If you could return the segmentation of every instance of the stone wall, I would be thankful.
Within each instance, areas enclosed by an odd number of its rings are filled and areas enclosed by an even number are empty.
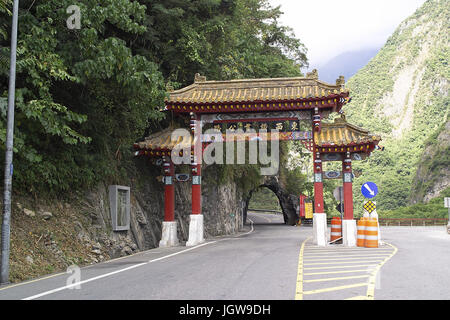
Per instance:
[[[131,196],[130,217],[130,229],[126,231],[113,231],[112,227],[109,203],[108,184],[100,184],[94,190],[90,190],[80,197],[79,203],[73,205],[73,209],[81,215],[73,221],[77,238],[86,246],[90,248],[93,262],[114,258],[157,247],[161,238],[161,230],[164,217],[164,186],[160,178],[162,174],[162,167],[153,164],[146,160],[137,160],[135,173],[131,174],[128,181],[117,181],[113,183],[130,187]],[[217,184],[219,174],[212,165],[203,169],[202,186],[202,207],[204,218],[204,232],[205,238],[217,236],[235,234],[242,229],[246,219],[246,212],[252,191],[246,194],[240,189],[237,183],[232,181],[225,183]],[[175,182],[175,219],[178,223],[178,238],[182,245],[188,240],[189,224],[191,209],[191,182]],[[293,225],[297,222],[298,217],[296,211],[296,196],[288,195],[279,181],[279,176],[261,177],[260,185],[269,188],[276,194],[280,202],[286,224]],[[189,172],[189,166],[175,168],[178,173]]]
[[[139,176],[127,183],[117,183],[123,185],[131,186],[130,231],[112,231],[109,203],[108,185],[100,185],[94,190],[88,192],[84,198],[82,205],[87,209],[92,220],[91,226],[78,226],[79,237],[94,243],[98,242],[103,250],[109,251],[109,256],[113,258],[133,253],[135,251],[158,247],[161,236],[161,228],[164,217],[164,186],[162,182],[158,181],[157,177],[161,175],[161,167],[147,163],[140,167]],[[235,183],[231,182],[221,185],[217,185],[217,173],[212,170],[205,169],[203,173],[202,196],[202,207],[205,224],[205,238],[221,235],[236,234],[243,226],[243,215],[245,203],[243,196]],[[176,182],[175,187],[175,219],[178,223],[178,238],[182,244],[187,241],[189,228],[189,217],[191,213],[191,181],[187,182]]]

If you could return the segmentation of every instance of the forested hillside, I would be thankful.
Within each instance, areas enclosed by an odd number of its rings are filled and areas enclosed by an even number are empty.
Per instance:
[[[132,143],[147,134],[149,127],[157,130],[165,125],[164,114],[158,111],[163,105],[167,84],[176,88],[192,84],[195,72],[217,80],[223,79],[290,76],[300,76],[300,68],[306,64],[305,48],[289,29],[278,23],[279,9],[269,7],[267,0],[119,0],[85,0],[75,2],[81,8],[81,29],[69,29],[66,24],[69,14],[65,11],[74,2],[69,0],[20,1],[18,42],[14,169],[14,190],[36,195],[50,194],[59,195],[92,187],[100,181],[116,183],[133,170]],[[0,0],[0,119],[0,152],[4,149],[9,62],[10,0]]]
[[[379,144],[385,147],[385,151],[375,151],[368,161],[354,164],[355,170],[363,170],[363,175],[355,180],[355,186],[361,186],[363,180],[377,182],[380,191],[377,197],[377,205],[383,210],[393,209],[424,201],[443,194],[443,190],[448,187],[450,178],[448,169],[450,165],[449,140],[442,134],[444,130],[448,130],[449,100],[448,96],[450,72],[449,64],[450,52],[449,41],[450,15],[449,2],[444,0],[429,0],[414,14],[401,24],[376,56],[349,81],[347,85],[351,92],[352,102],[344,108],[350,122],[382,135],[383,141]],[[355,203],[363,203],[359,190],[355,190]]]
[[[169,87],[177,88],[190,85],[196,72],[216,81],[222,79],[299,76],[301,67],[306,65],[305,47],[290,29],[279,24],[280,9],[270,7],[267,0],[83,0],[75,2],[67,0],[21,0],[19,14],[15,125],[13,195],[11,238],[11,281],[19,281],[66,269],[71,264],[83,265],[102,261],[158,246],[164,214],[163,185],[157,177],[161,175],[161,168],[142,159],[134,159],[132,144],[150,133],[167,127],[172,119],[170,115],[160,111]],[[205,215],[205,237],[236,233],[243,223],[242,203],[245,191],[255,187],[260,178],[255,166],[224,166],[221,172],[210,167],[203,172],[203,211]],[[0,0],[0,153],[4,152],[11,21],[11,0]],[[107,189],[112,183],[131,186],[130,230],[113,233]],[[179,241],[187,241],[191,208],[191,189],[189,184],[176,184],[175,214]],[[67,8],[75,4],[81,9],[80,29],[68,29],[67,20],[73,13],[67,13]]]

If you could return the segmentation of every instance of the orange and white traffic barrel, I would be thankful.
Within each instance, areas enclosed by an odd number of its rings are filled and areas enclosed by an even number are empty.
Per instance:
[[[365,247],[365,237],[366,223],[366,219],[367,218],[363,217],[358,221],[357,226],[357,246],[360,247]]]
[[[331,221],[331,233],[330,240],[331,242],[336,240],[342,237],[342,228],[341,219],[338,217],[333,217]]]
[[[370,218],[365,220],[365,247],[368,248],[378,248],[378,222],[376,218]]]

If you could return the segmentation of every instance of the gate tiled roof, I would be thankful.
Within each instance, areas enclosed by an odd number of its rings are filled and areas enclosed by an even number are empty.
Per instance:
[[[322,123],[320,132],[314,132],[314,140],[317,146],[321,147],[350,146],[372,143],[376,144],[382,140],[380,136],[369,133],[369,131],[346,122],[345,118],[341,117],[335,119],[334,123]]]
[[[320,101],[320,104],[328,104],[330,108],[342,104],[341,99],[348,97],[349,92],[344,87],[345,81],[342,76],[336,80],[336,84],[330,84],[320,81],[316,70],[304,77],[282,78],[254,79],[241,79],[225,81],[207,81],[206,78],[197,74],[193,84],[184,88],[174,91],[169,89],[169,97],[165,103],[167,109],[182,112],[196,111],[201,112],[231,112],[231,109],[225,110],[219,106],[230,104],[241,109],[241,104],[245,104],[241,111],[257,111],[260,109],[269,108],[263,103],[272,102],[278,103],[275,105],[283,108],[305,106],[305,104],[299,105],[299,103]],[[199,105],[208,107],[194,109],[191,107]],[[305,107],[316,107],[310,104]]]

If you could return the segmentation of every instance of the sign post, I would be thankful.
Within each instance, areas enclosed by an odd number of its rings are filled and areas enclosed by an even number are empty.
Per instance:
[[[361,188],[362,195],[366,198],[370,199],[375,197],[377,195],[378,191],[377,185],[375,183],[371,182],[367,182],[363,184]]]
[[[305,202],[305,219],[312,219],[313,217],[313,210],[312,203],[310,202]]]
[[[341,214],[341,221],[343,221],[343,202],[344,200],[343,187],[341,186],[334,188],[333,194],[336,200],[338,201],[339,205],[338,204],[339,208],[338,210]]]
[[[13,7],[12,29],[11,38],[10,61],[9,88],[8,93],[7,125],[6,136],[6,144],[5,161],[4,184],[3,214],[1,241],[1,254],[0,277],[0,283],[4,284],[9,282],[9,268],[10,246],[10,231],[11,209],[12,180],[13,170],[13,165],[12,161],[13,157],[13,140],[15,94],[16,64],[17,42],[19,0],[14,0]]]
[[[444,198],[444,204],[445,208],[448,208],[449,218],[447,226],[447,231],[450,235],[450,199],[449,197],[445,197],[447,198]]]
[[[376,202],[369,199],[373,199],[378,193],[378,188],[376,184],[372,182],[367,182],[362,185],[361,190],[362,195],[367,199],[363,206],[364,210],[369,214],[369,217],[372,217],[372,213],[377,220],[378,226],[378,240],[379,244],[381,244],[381,240],[380,227],[378,221],[378,215],[376,212]]]

